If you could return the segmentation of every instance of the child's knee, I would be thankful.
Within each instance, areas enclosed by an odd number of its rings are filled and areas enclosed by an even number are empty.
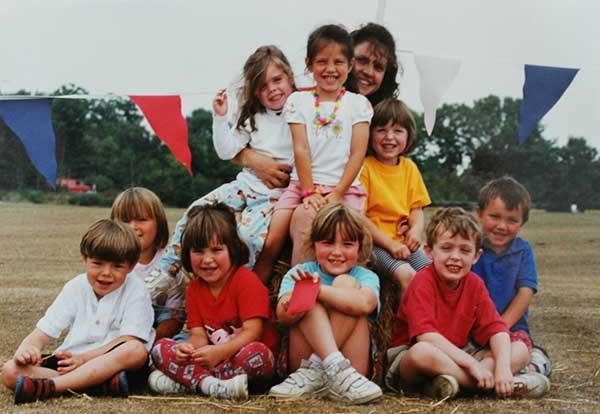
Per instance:
[[[5,386],[11,389],[14,389],[17,376],[18,378],[18,373],[17,366],[12,359],[6,362],[5,362],[2,368],[2,380]]]
[[[426,342],[418,342],[412,345],[404,357],[404,363],[410,363],[413,367],[418,367],[429,366],[436,358],[436,354],[443,352],[436,347]]]
[[[359,282],[353,277],[347,274],[341,274],[343,275],[336,276],[333,281],[332,286],[336,287],[349,288],[354,288],[358,289],[361,287]]]
[[[406,290],[416,273],[414,269],[408,264],[403,264],[396,269],[393,273],[393,278],[396,284],[398,284],[404,292]]]
[[[136,339],[137,340],[130,340],[121,345],[113,350],[118,354],[116,354],[119,365],[122,365],[121,369],[135,369],[144,365],[148,359],[148,353],[144,345],[141,341]]]

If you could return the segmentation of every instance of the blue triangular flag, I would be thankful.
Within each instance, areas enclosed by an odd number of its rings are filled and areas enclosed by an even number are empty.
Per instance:
[[[536,127],[538,123],[542,118],[556,103],[562,96],[573,80],[579,69],[529,65],[525,64],[525,82],[523,88],[523,98],[521,103],[520,112],[519,143],[524,143],[528,136]]]
[[[33,98],[31,99],[22,99],[0,100],[0,114],[8,126],[22,142],[30,159],[35,167],[47,180],[51,186],[55,189],[57,167],[55,155],[55,137],[51,117],[51,110],[52,98]]]

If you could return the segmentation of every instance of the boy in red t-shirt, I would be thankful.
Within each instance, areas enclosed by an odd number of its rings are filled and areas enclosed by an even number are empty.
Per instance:
[[[460,208],[447,208],[436,211],[426,229],[427,243],[424,251],[433,260],[432,264],[418,272],[408,288],[398,311],[392,347],[388,351],[389,369],[386,375],[386,385],[393,389],[422,384],[426,393],[436,398],[443,399],[454,397],[459,391],[459,386],[469,389],[493,389],[498,396],[506,397],[516,393],[523,396],[536,397],[544,395],[549,389],[548,379],[539,373],[512,376],[528,364],[529,356],[522,348],[511,345],[506,324],[498,314],[481,279],[469,270],[481,254],[482,238],[481,229],[475,218]],[[467,348],[470,338],[483,347],[478,349]]]

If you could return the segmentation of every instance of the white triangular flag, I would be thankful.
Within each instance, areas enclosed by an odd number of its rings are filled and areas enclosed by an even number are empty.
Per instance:
[[[425,120],[425,124],[428,135],[431,135],[435,122],[437,108],[440,103],[442,97],[447,90],[459,71],[461,62],[457,59],[444,58],[432,56],[428,56],[415,54],[416,65],[420,75],[420,95],[422,104],[424,108]]]

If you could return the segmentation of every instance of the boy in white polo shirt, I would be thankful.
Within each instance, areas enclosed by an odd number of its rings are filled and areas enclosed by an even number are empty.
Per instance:
[[[99,391],[108,394],[126,397],[129,393],[125,370],[141,369],[147,363],[148,351],[154,342],[153,313],[150,296],[142,281],[127,276],[137,262],[140,252],[139,238],[127,224],[111,220],[99,220],[91,226],[82,238],[80,249],[86,272],[67,282],[36,327],[22,342],[15,353],[14,358],[3,365],[2,380],[7,387],[15,390],[15,404],[48,398],[70,390]],[[52,338],[58,338],[64,329],[70,330],[61,346],[56,349],[52,355],[42,356],[42,350]]]

